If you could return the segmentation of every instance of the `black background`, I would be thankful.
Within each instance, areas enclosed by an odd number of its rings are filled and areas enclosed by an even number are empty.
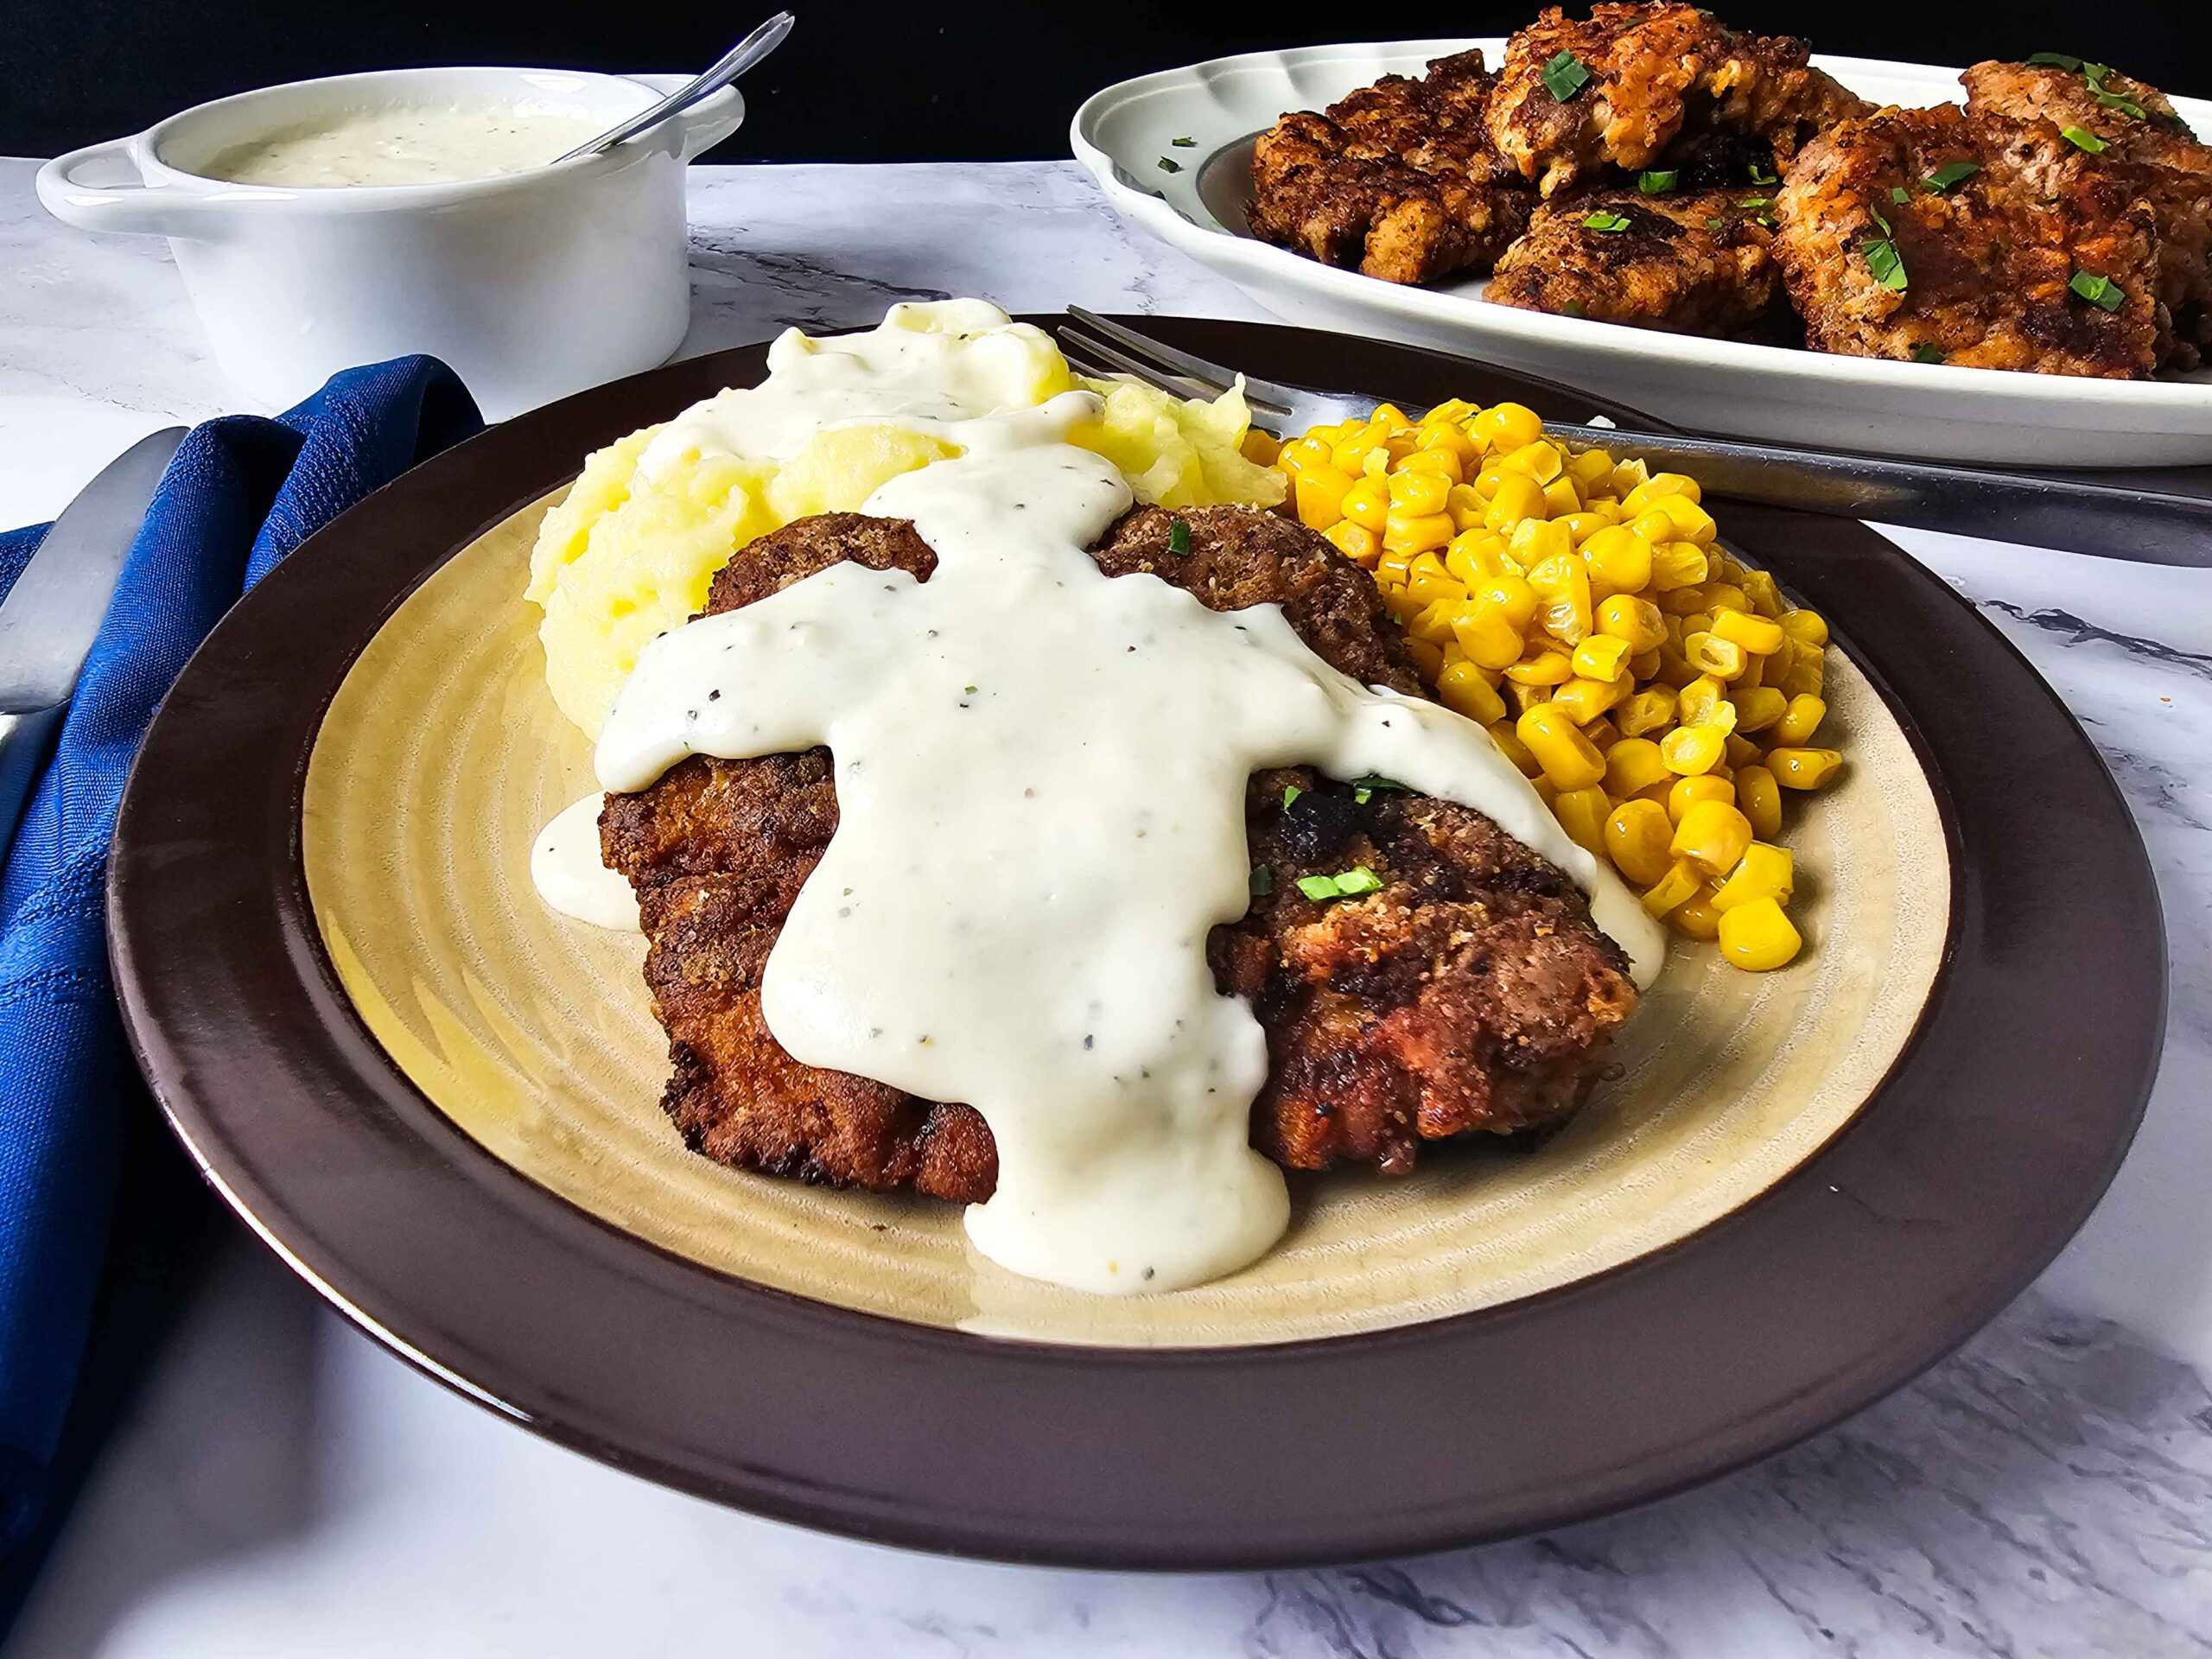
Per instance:
[[[1068,117],[1088,92],[1130,74],[1227,53],[1334,40],[1506,33],[1532,15],[1538,3],[1367,7],[1283,3],[1244,6],[1130,3],[824,3],[792,0],[800,24],[783,49],[746,83],[752,117],[716,159],[874,160],[1065,156]],[[269,82],[376,67],[473,62],[662,71],[703,68],[776,1],[750,0],[741,9],[587,0],[263,0],[249,4],[197,5],[178,0],[0,0],[0,152],[39,155],[130,132],[192,103]],[[2212,60],[2187,48],[2206,30],[2207,0],[2012,0],[2002,4],[1858,3],[1815,6],[1726,2],[1721,15],[1735,26],[1806,35],[1822,52],[1955,64],[2055,48],[2106,60],[2174,92],[2212,91]]]

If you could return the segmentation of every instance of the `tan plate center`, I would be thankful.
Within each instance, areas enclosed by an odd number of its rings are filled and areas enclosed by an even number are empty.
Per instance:
[[[709,1267],[831,1304],[934,1325],[1071,1343],[1166,1346],[1260,1344],[1371,1331],[1484,1307],[1566,1284],[1667,1245],[1740,1206],[1786,1175],[1851,1119],[1897,1057],[1932,987],[1945,938],[1951,878],[1936,803],[1904,735],[1860,674],[1830,654],[1830,728],[1850,760],[1842,780],[1789,815],[1808,951],[1789,970],[1751,976],[1723,967],[1712,947],[1681,946],[1618,1051],[1622,1071],[1563,1132],[1534,1152],[1475,1147],[1428,1152],[1410,1179],[1351,1173],[1294,1177],[1293,1229],[1275,1252],[1231,1280],[1169,1296],[1091,1298],[1013,1277],[974,1254],[953,1205],[819,1189],[725,1170],[689,1154],[658,1108],[667,1057],[639,970],[643,942],[563,920],[537,900],[526,868],[531,839],[551,814],[592,786],[587,746],[545,693],[534,609],[518,600],[535,530],[549,499],[518,514],[461,551],[401,607],[352,668],[320,731],[304,791],[302,854],[315,915],[332,958],[362,1018],[408,1077],[462,1129],[506,1163],[607,1222]]]

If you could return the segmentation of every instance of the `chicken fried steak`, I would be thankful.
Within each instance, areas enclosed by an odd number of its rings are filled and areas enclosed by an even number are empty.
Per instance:
[[[1987,124],[1954,105],[1889,111],[1840,125],[1808,145],[1778,192],[1777,251],[1811,346],[1831,353],[2114,378],[2147,376],[2156,365],[2161,327],[2156,292],[2158,237],[2152,210],[2123,179],[2107,172],[2074,168],[2056,181],[2037,177],[2016,164]]]
[[[1255,235],[1333,266],[1356,266],[1370,276],[1400,283],[1423,283],[1463,270],[1485,271],[1527,224],[1531,194],[1489,149],[1481,116],[1491,82],[1478,50],[1436,60],[1421,80],[1393,75],[1350,95],[1325,111],[1289,113],[1255,143],[1252,166],[1255,196],[1247,217]]]
[[[2069,60],[2037,63],[1983,62],[1963,73],[1968,108],[2008,164],[2044,200],[2066,203],[2111,185],[2148,203],[2158,231],[2157,298],[2164,308],[2159,367],[2193,370],[2212,346],[2212,148],[2200,143],[2160,91],[2103,65]]]
[[[1778,270],[1772,255],[1771,197],[1741,188],[1651,195],[1632,189],[1547,202],[1534,216],[1529,232],[1499,262],[1486,296],[1503,304],[1577,317],[1724,338],[1770,339],[1789,317]]]
[[[1246,798],[1255,899],[1245,917],[1213,931],[1207,950],[1219,987],[1249,999],[1268,1037],[1271,1074],[1254,1108],[1254,1144],[1293,1168],[1358,1160],[1395,1173],[1412,1166],[1421,1141],[1483,1130],[1503,1134],[1558,1120],[1580,1102],[1609,1036],[1637,1001],[1622,951],[1592,925],[1586,898],[1566,875],[1475,812],[1379,781],[1344,785],[1296,768],[1255,776]],[[738,762],[693,756],[639,794],[610,796],[601,821],[606,861],[632,880],[651,945],[645,970],[672,1054],[664,1106],[690,1146],[717,1162],[810,1180],[980,1202],[995,1188],[997,1160],[988,1127],[966,1105],[931,1103],[860,1077],[800,1065],[769,1034],[760,1012],[761,975],[785,917],[838,823],[830,753],[822,749]],[[1316,654],[1358,681],[1421,696],[1415,668],[1369,579],[1311,531],[1252,509],[1137,509],[1111,528],[1093,556],[1110,575],[1152,572],[1222,612],[1274,601]],[[743,547],[713,584],[709,614],[749,604],[842,559],[929,576],[935,556],[907,523],[839,513],[798,521]],[[1324,904],[1304,895],[1299,877],[1337,874],[1361,864],[1381,880],[1378,891]],[[1170,548],[1175,520],[1188,525],[1189,551]]]
[[[1497,153],[1548,199],[1605,166],[1636,170],[1658,167],[1678,141],[1715,133],[1751,137],[1767,145],[1778,168],[1817,132],[1871,107],[1808,63],[1808,48],[1802,40],[1740,34],[1725,28],[1707,11],[1683,3],[1597,4],[1588,20],[1573,20],[1555,6],[1510,38],[1485,112],[1491,139]]]

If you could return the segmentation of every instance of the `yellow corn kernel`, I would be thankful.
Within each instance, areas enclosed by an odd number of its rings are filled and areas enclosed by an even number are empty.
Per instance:
[[[1523,660],[1503,670],[1507,681],[1527,685],[1556,686],[1566,683],[1573,677],[1570,657],[1567,652],[1547,647],[1542,647],[1530,652]]]
[[[1621,594],[1638,594],[1651,584],[1654,570],[1653,544],[1630,527],[1613,524],[1594,532],[1580,547],[1593,585],[1606,596]]]
[[[1764,685],[1769,670],[1777,660],[1777,655],[1759,656],[1747,652],[1745,669],[1731,684],[1731,696],[1734,696],[1747,690]]]
[[[1733,783],[1710,773],[1676,779],[1669,785],[1665,804],[1671,823],[1679,824],[1690,808],[1700,803],[1734,804]]]
[[[1537,705],[1549,702],[1555,689],[1547,684],[1506,680],[1501,682],[1501,690],[1508,702],[1510,711],[1516,716]]]
[[[1626,695],[1629,683],[1625,679],[1605,681],[1577,677],[1557,687],[1551,700],[1553,706],[1567,714],[1579,725],[1586,726],[1599,719]]]
[[[1465,399],[1453,397],[1434,406],[1423,417],[1424,424],[1446,422],[1456,423],[1463,422],[1477,411],[1478,406]]]
[[[1742,732],[1764,731],[1783,718],[1788,701],[1780,691],[1764,686],[1745,687],[1739,682],[1731,689],[1730,698],[1736,709],[1736,730]]]
[[[1433,570],[1422,569],[1417,565],[1409,571],[1403,592],[1410,605],[1418,611],[1440,598],[1460,599],[1465,597],[1464,587],[1440,568]]]
[[[1711,515],[1693,498],[1678,493],[1647,498],[1639,504],[1634,494],[1624,506],[1638,521],[1651,513],[1664,518],[1672,529],[1653,538],[1659,541],[1677,540],[1692,542],[1702,547],[1711,545],[1718,529]]]
[[[1788,849],[1756,839],[1747,848],[1741,860],[1713,893],[1713,906],[1721,912],[1765,898],[1786,906],[1794,891],[1794,859]]]
[[[1281,444],[1274,435],[1256,427],[1249,427],[1239,442],[1239,449],[1247,460],[1263,467],[1273,464],[1280,455]]]
[[[1716,799],[1694,801],[1678,819],[1669,849],[1675,858],[1692,861],[1710,875],[1720,875],[1734,868],[1754,838],[1748,817],[1734,804]]]
[[[1541,418],[1533,410],[1516,403],[1504,402],[1479,410],[1467,420],[1468,433],[1494,453],[1510,453],[1536,441],[1542,434]]]
[[[1664,917],[1689,899],[1702,884],[1701,875],[1695,867],[1686,862],[1676,862],[1642,895],[1642,902],[1648,912],[1656,917]]]
[[[1708,882],[1701,885],[1667,917],[1669,923],[1688,937],[1703,941],[1714,940],[1719,932],[1719,913],[1713,905],[1714,887]]]
[[[1550,561],[1575,561],[1573,545],[1563,524],[1542,518],[1524,518],[1516,523],[1506,533],[1509,551],[1524,571],[1532,571]]]
[[[1727,696],[1727,687],[1709,674],[1700,674],[1681,687],[1678,695],[1676,710],[1679,720],[1686,726],[1716,726],[1724,736],[1738,728],[1738,713]]]
[[[1423,677],[1433,683],[1441,671],[1444,664],[1442,652],[1440,647],[1426,640],[1410,638],[1407,642],[1407,647]]]
[[[1576,452],[1567,461],[1567,471],[1580,486],[1591,486],[1609,481],[1615,469],[1615,460],[1607,450],[1594,447]]]
[[[1430,516],[1445,512],[1448,500],[1450,483],[1434,474],[1400,469],[1389,477],[1386,486],[1388,501],[1391,511],[1407,516]]]
[[[1471,596],[1500,610],[1516,629],[1527,629],[1541,603],[1536,591],[1523,577],[1510,575],[1486,575],[1469,586]]]
[[[1633,695],[1618,706],[1613,716],[1624,734],[1633,737],[1663,729],[1675,719],[1678,696],[1671,687],[1654,684]]]
[[[1609,753],[1611,747],[1619,741],[1621,734],[1610,719],[1602,715],[1582,725],[1584,734],[1602,754]]]
[[[1841,763],[1840,752],[1829,748],[1779,747],[1768,751],[1766,765],[1779,785],[1798,790],[1812,790],[1821,787],[1832,777]]]
[[[1507,711],[1503,699],[1471,661],[1447,663],[1438,676],[1436,684],[1439,696],[1446,707],[1481,725],[1488,726],[1506,718]]]
[[[1657,742],[1633,735],[1624,735],[1605,751],[1606,767],[1605,787],[1615,798],[1624,801],[1657,783],[1673,784],[1674,775],[1662,760]]]
[[[1599,633],[1625,640],[1630,653],[1641,653],[1656,648],[1667,639],[1663,615],[1655,604],[1631,593],[1618,592],[1597,602],[1593,624]]]
[[[1384,531],[1389,507],[1386,483],[1371,478],[1363,478],[1354,481],[1340,497],[1338,505],[1341,516],[1380,537]]]
[[[1738,610],[1730,610],[1716,613],[1713,632],[1720,639],[1736,645],[1746,652],[1762,656],[1768,655],[1780,648],[1786,637],[1777,622]]]
[[[1333,445],[1322,440],[1318,435],[1321,429],[1317,428],[1313,432],[1285,447],[1276,458],[1277,467],[1294,474],[1309,467],[1333,465]]]
[[[1756,743],[1738,734],[1732,733],[1724,742],[1724,765],[1731,768],[1758,763],[1763,758],[1763,753]]]
[[[1647,800],[1630,799],[1615,808],[1606,819],[1604,834],[1605,851],[1625,879],[1637,887],[1648,888],[1661,881],[1672,866],[1669,849],[1673,829],[1663,809]]]
[[[1348,559],[1369,568],[1376,567],[1382,550],[1381,539],[1371,531],[1347,519],[1339,518],[1322,533]]]
[[[1581,508],[1580,497],[1572,480],[1561,474],[1544,485],[1544,499],[1547,511],[1554,520],[1579,515]]]
[[[1630,511],[1640,512],[1662,497],[1678,495],[1685,497],[1693,504],[1701,502],[1701,488],[1694,478],[1680,473],[1662,472],[1649,475],[1628,491],[1624,504]]]
[[[1411,556],[1385,550],[1376,564],[1378,581],[1395,586],[1402,586],[1408,578]],[[1379,531],[1370,531],[1376,536],[1379,546],[1380,541]]]
[[[1704,674],[1732,680],[1743,673],[1746,661],[1745,648],[1709,631],[1685,632],[1682,652],[1687,660]]]
[[[1471,485],[1463,483],[1452,486],[1447,492],[1447,513],[1452,518],[1457,531],[1463,532],[1482,529],[1487,500]]]
[[[1452,632],[1468,660],[1483,668],[1498,671],[1518,662],[1523,649],[1523,636],[1503,607],[1476,600],[1455,607],[1452,620]]]
[[[1454,619],[1459,611],[1468,607],[1465,601],[1454,597],[1442,597],[1425,606],[1406,626],[1410,637],[1440,648],[1455,639]]]
[[[1539,773],[1529,779],[1530,785],[1548,810],[1554,807],[1559,792],[1556,785],[1548,778]]]
[[[1629,642],[1618,637],[1600,632],[1588,635],[1577,645],[1571,658],[1578,677],[1609,683],[1623,677],[1630,652]]]
[[[1630,671],[1639,683],[1655,680],[1662,664],[1656,647],[1633,654],[1629,660]]]
[[[1564,513],[1554,510],[1552,521],[1560,524],[1567,532],[1572,543],[1579,548],[1593,534],[1610,526],[1611,522],[1604,513],[1578,508]],[[1548,488],[1546,498],[1550,501]]]
[[[1485,577],[1477,555],[1480,537],[1489,533],[1478,530],[1458,533],[1444,552],[1442,557],[1447,573],[1468,588],[1471,593]]]
[[[1505,474],[1498,479],[1497,487],[1489,499],[1484,519],[1485,527],[1503,531],[1509,531],[1520,520],[1530,518],[1543,519],[1548,512],[1540,485],[1525,474],[1516,472]]]
[[[1777,620],[1784,631],[1793,641],[1816,646],[1826,646],[1829,639],[1829,630],[1824,617],[1811,609],[1796,608],[1783,611]]]
[[[1432,410],[1424,419],[1416,434],[1416,454],[1439,449],[1452,454],[1460,464],[1462,476],[1465,462],[1477,459],[1481,452],[1457,423],[1459,416]]]
[[[1662,754],[1670,771],[1688,777],[1708,772],[1721,761],[1726,733],[1710,723],[1680,726],[1661,741]]]
[[[1516,732],[1545,772],[1563,791],[1581,789],[1599,783],[1605,776],[1605,760],[1567,714],[1546,702],[1524,710],[1516,723]]]
[[[1770,674],[1767,681],[1791,696],[1821,696],[1824,689],[1825,657],[1823,648],[1793,641],[1789,664],[1778,678]]]
[[[1704,582],[1708,574],[1708,562],[1704,550],[1693,543],[1681,540],[1666,540],[1653,545],[1651,586],[1662,594]]]
[[[1735,579],[1751,597],[1755,613],[1762,617],[1778,620],[1784,607],[1777,585],[1770,574],[1764,570],[1746,569]]]
[[[1342,518],[1342,499],[1356,481],[1352,475],[1332,465],[1324,464],[1306,467],[1297,474],[1294,487],[1296,512],[1300,520],[1313,529],[1325,531]]]
[[[1739,767],[1734,782],[1738,804],[1752,824],[1756,834],[1763,841],[1770,841],[1782,832],[1782,808],[1778,786],[1772,772],[1763,763]]]
[[[1798,954],[1803,941],[1776,899],[1767,898],[1744,904],[1721,912],[1718,931],[1723,957],[1739,969],[1759,972],[1784,966]]]
[[[1539,438],[1495,457],[1500,466],[1529,475],[1541,486],[1562,475],[1563,460],[1557,447]]]
[[[1383,539],[1385,546],[1417,552],[1438,550],[1448,546],[1455,533],[1449,516],[1441,512],[1422,515],[1392,509],[1387,515]]]
[[[1722,611],[1751,613],[1751,603],[1748,594],[1738,586],[1725,580],[1708,580],[1704,588],[1707,609],[1718,616]]]
[[[1500,720],[1485,728],[1497,747],[1524,775],[1533,779],[1540,775],[1541,768],[1518,734],[1514,721]]]
[[[1392,477],[1420,477],[1433,479],[1447,489],[1464,481],[1463,464],[1459,454],[1449,448],[1435,447],[1422,448],[1417,447],[1402,458],[1393,469]]]
[[[1786,747],[1801,747],[1808,743],[1825,717],[1827,703],[1821,696],[1807,694],[1788,698],[1784,711],[1774,724],[1773,742]]]
[[[1697,614],[1709,624],[1710,618],[1702,586],[1693,584],[1683,588],[1670,589],[1655,589],[1657,596],[1654,602],[1664,615],[1674,617]]]
[[[1579,788],[1560,790],[1553,804],[1554,815],[1573,841],[1597,856],[1606,855],[1605,829],[1611,805],[1602,788],[1593,785]]]
[[[1678,689],[1686,686],[1699,677],[1698,672],[1681,656],[1678,648],[1670,643],[1657,647],[1660,661],[1656,677],[1662,684]]]

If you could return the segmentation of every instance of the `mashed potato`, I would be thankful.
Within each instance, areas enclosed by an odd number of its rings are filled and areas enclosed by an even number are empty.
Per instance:
[[[526,598],[540,606],[548,685],[563,713],[593,737],[645,645],[701,609],[715,575],[747,541],[800,517],[858,508],[883,481],[959,453],[942,437],[892,422],[852,422],[815,428],[782,456],[726,453],[715,442],[714,416],[727,392],[666,425],[635,432],[590,456],[566,498],[546,514],[533,551]],[[1285,494],[1281,474],[1243,454],[1250,422],[1243,397],[1234,390],[1212,403],[1185,401],[1130,381],[1095,381],[1074,375],[1049,337],[979,301],[894,307],[881,327],[943,338],[930,343],[934,362],[986,407],[1033,407],[1069,389],[1092,389],[1105,399],[1101,420],[1077,429],[1071,440],[1111,460],[1141,501],[1170,506],[1248,503],[1274,506]],[[779,350],[820,350],[804,340]]]

